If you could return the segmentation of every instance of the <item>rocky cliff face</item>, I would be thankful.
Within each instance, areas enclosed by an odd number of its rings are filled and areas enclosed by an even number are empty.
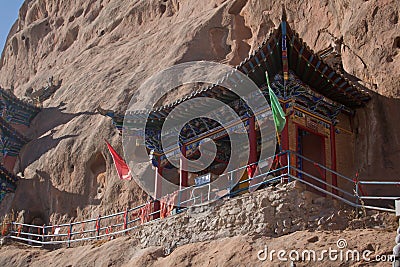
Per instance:
[[[0,61],[0,86],[7,88],[13,87],[16,95],[23,97],[30,88],[39,89],[45,85],[49,77],[62,82],[60,88],[43,104],[44,110],[36,117],[28,134],[33,140],[21,153],[20,170],[24,170],[24,177],[13,200],[12,207],[17,210],[26,209],[46,219],[59,219],[63,217],[83,217],[112,212],[143,201],[144,193],[132,182],[122,182],[118,180],[103,139],[107,139],[121,152],[120,138],[108,119],[94,112],[98,106],[123,111],[131,97],[136,97],[138,106],[142,105],[138,88],[143,81],[159,70],[177,63],[195,60],[212,60],[230,64],[238,64],[280,23],[282,1],[258,0],[246,0],[226,1],[222,0],[204,1],[157,0],[143,1],[113,0],[68,1],[54,0],[26,0],[20,10],[19,17],[11,30]],[[363,178],[386,179],[397,179],[397,162],[400,158],[398,127],[400,87],[400,41],[399,6],[396,0],[354,1],[337,0],[333,1],[288,1],[286,5],[289,23],[316,52],[339,40],[344,70],[353,78],[358,77],[361,85],[371,90],[373,100],[366,109],[357,112],[357,164]]]

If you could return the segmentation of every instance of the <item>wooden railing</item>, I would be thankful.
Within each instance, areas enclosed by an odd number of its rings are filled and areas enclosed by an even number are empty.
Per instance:
[[[229,184],[224,190],[227,193],[222,197],[227,197],[231,198],[262,186],[269,185],[273,183],[288,182],[296,180],[308,186],[321,194],[328,195],[355,208],[362,208],[371,209],[388,212],[396,212],[392,208],[367,205],[363,205],[361,200],[372,199],[377,199],[394,200],[399,198],[400,196],[360,196],[360,185],[371,185],[369,184],[400,186],[400,182],[368,182],[351,179],[343,175],[292,151],[286,151],[273,156],[281,163],[285,161],[286,165],[279,164],[274,169],[263,172],[260,167],[256,176],[236,183]],[[13,222],[9,223],[6,227],[7,237],[30,245],[44,246],[65,244],[69,246],[73,243],[110,238],[123,235],[147,223],[159,220],[159,215],[160,211],[154,211],[153,206],[153,201],[139,206],[116,213],[82,221],[53,225],[44,225],[40,226],[36,225]],[[354,187],[349,189],[342,188],[329,183],[320,177],[314,176],[297,167],[297,164],[293,164],[292,155],[297,159],[312,162],[316,168],[321,168],[327,174],[335,175],[339,181],[353,183]],[[194,186],[183,189],[178,194],[189,192],[190,197],[186,200],[178,201],[176,208],[176,213],[180,213],[185,211],[189,207],[206,203],[213,200],[207,190],[202,190],[206,194],[196,194],[195,192],[202,188],[211,188],[208,184],[200,186]],[[252,165],[247,165],[226,174],[233,181],[234,173],[242,170]],[[255,184],[249,184],[253,180],[260,180],[260,182]],[[255,164],[262,165],[263,160]],[[272,160],[270,158],[263,161]]]

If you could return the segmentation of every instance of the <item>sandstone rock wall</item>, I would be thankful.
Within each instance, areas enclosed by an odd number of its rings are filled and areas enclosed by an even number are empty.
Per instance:
[[[253,50],[280,21],[282,1],[261,0],[205,1],[155,0],[146,1],[110,0],[71,1],[51,0],[27,0],[21,8],[18,19],[11,30],[0,61],[0,86],[14,89],[16,95],[23,97],[28,88],[42,88],[52,75],[55,81],[62,80],[61,86],[44,104],[44,109],[34,121],[28,135],[34,140],[24,148],[18,170],[23,172],[25,179],[21,179],[11,207],[17,210],[27,209],[31,213],[52,221],[70,217],[94,217],[143,202],[144,194],[135,184],[118,180],[103,139],[107,139],[121,152],[120,138],[111,126],[110,120],[95,113],[97,105],[110,109],[124,110],[131,97],[135,97],[138,107],[142,107],[144,98],[150,92],[137,92],[140,83],[159,70],[176,63],[194,60],[213,60],[236,65]],[[315,51],[328,47],[334,38],[343,38],[342,54],[343,66],[350,76],[359,77],[361,84],[372,91],[373,100],[365,110],[358,111],[355,123],[357,130],[357,166],[363,179],[398,179],[398,162],[400,158],[398,127],[399,102],[399,55],[400,45],[399,6],[396,0],[357,0],[311,1],[285,1],[289,23]]]

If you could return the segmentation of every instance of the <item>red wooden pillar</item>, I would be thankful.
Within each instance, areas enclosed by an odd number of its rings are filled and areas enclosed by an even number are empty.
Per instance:
[[[288,126],[289,128],[289,122],[287,118],[287,120],[284,129],[282,130],[281,137],[281,143],[280,145],[282,149],[282,151],[286,151],[289,150],[289,131]],[[288,162],[287,161],[287,155],[283,155],[281,158],[281,162],[283,166],[286,166]],[[286,115],[286,104],[283,105],[283,110]]]
[[[155,198],[153,206],[154,208],[154,212],[159,211],[160,211],[160,202],[159,200],[162,196],[162,172],[163,168],[160,165],[160,161],[158,161],[158,166],[156,167],[155,176]],[[156,219],[160,217],[160,212],[153,214],[153,219]]]
[[[248,178],[254,178],[256,175],[256,171],[257,167],[255,163],[257,162],[257,138],[256,131],[255,116],[253,116],[249,118],[249,129],[248,133],[249,137],[249,157],[248,164],[251,165],[247,168]],[[249,180],[249,192],[254,192],[257,188],[259,186],[255,187],[254,186],[262,181],[262,179],[258,178],[259,179],[255,179]]]
[[[331,169],[334,171],[336,171],[336,152],[335,133],[335,127],[333,123],[332,122],[330,129],[330,135],[331,143],[330,141],[331,147]],[[337,175],[333,173],[332,174],[332,184],[333,186],[337,186]],[[336,196],[338,194],[337,190],[333,189],[332,193],[333,192]]]
[[[186,155],[186,146],[184,143],[181,148],[182,156],[182,157],[180,160],[180,191],[183,187],[187,187],[188,185],[188,174],[186,160],[185,161]]]
[[[182,155],[180,159],[180,168],[179,172],[180,176],[179,184],[178,201],[178,210],[182,202],[186,202],[189,198],[189,195],[187,190],[183,190],[188,186],[188,173],[187,169],[186,152],[186,146],[184,143],[181,148],[181,151]]]
[[[249,151],[249,159],[248,164],[256,163],[257,161],[257,138],[256,133],[255,116],[253,116],[249,118]]]

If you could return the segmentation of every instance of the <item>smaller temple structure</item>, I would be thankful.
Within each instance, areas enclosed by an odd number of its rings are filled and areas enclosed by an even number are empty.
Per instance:
[[[16,189],[16,182],[18,181],[18,177],[8,171],[4,166],[0,165],[0,203],[4,198],[7,193],[14,193]]]
[[[29,140],[24,135],[34,117],[40,112],[40,108],[16,97],[11,90],[0,88],[0,109],[1,113],[0,120],[0,158],[1,162],[0,167],[0,174],[1,184],[0,201],[3,199],[5,194],[11,192],[15,192],[17,177],[13,173],[14,167],[21,149]]]
[[[13,157],[17,157],[21,149],[28,141],[29,140],[25,137],[8,123],[1,117],[0,118],[0,129],[1,133],[0,152],[3,156],[3,161],[5,156]]]
[[[19,99],[9,90],[6,90],[0,87],[0,104],[1,116],[6,122],[10,124],[14,127],[18,127],[18,125],[22,125],[28,127],[30,126],[30,123],[35,116],[40,112],[40,108]]]

